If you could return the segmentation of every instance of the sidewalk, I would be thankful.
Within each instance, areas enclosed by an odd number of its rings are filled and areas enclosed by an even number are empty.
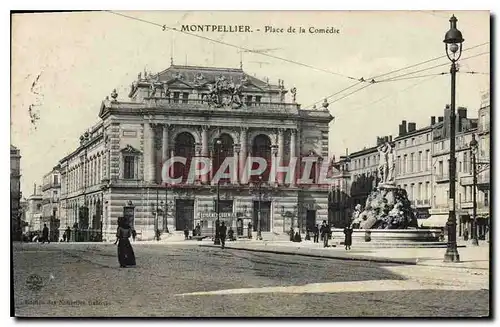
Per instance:
[[[382,248],[368,247],[360,248],[352,247],[352,249],[347,251],[342,246],[327,248],[323,248],[321,243],[314,243],[306,241],[300,243],[286,242],[246,241],[226,242],[226,248],[231,249],[293,255],[298,255],[327,258],[347,260],[370,261],[375,262],[433,266],[489,270],[489,244],[484,242],[475,247],[468,245],[458,248],[461,261],[456,263],[447,263],[442,261],[447,248]],[[219,247],[207,242],[204,242],[198,246],[207,247]]]

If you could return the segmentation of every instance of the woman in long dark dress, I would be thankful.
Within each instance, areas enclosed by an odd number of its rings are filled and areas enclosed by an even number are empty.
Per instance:
[[[129,239],[132,235],[133,232],[127,221],[124,218],[119,219],[119,224],[116,235],[118,243],[118,259],[121,267],[132,266],[136,265],[135,255]]]
[[[348,250],[348,249],[350,250],[352,243],[352,235],[353,231],[351,228],[347,227],[345,227],[344,230],[345,237],[344,241],[345,249]]]

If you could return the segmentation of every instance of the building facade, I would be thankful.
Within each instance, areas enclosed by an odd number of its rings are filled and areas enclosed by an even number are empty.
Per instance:
[[[350,154],[334,164],[340,184],[345,182],[348,193],[344,196],[348,203],[343,206],[337,201],[334,194],[341,193],[332,188],[329,205],[331,220],[335,221],[334,226],[341,227],[346,218],[332,218],[341,216],[353,209],[358,204],[365,205],[366,199],[378,182],[377,171],[379,159],[377,149],[378,145],[386,141],[393,142],[396,150],[396,185],[405,189],[419,220],[419,225],[430,227],[444,227],[448,218],[449,208],[448,204],[449,194],[449,145],[450,109],[447,105],[442,116],[430,118],[430,125],[418,129],[415,123],[404,121],[399,125],[399,133],[393,140],[391,136],[377,137],[377,145]],[[489,102],[486,95],[478,114],[479,119],[467,118],[467,109],[463,107],[457,108],[456,121],[456,147],[457,167],[456,192],[458,232],[459,237],[466,227],[471,231],[472,203],[472,156],[470,144],[473,134],[477,133],[479,146],[477,161],[478,168],[477,199],[479,234],[483,238],[488,225],[490,200],[489,189],[489,152]]]
[[[52,170],[43,177],[42,190],[42,210],[41,225],[46,224],[49,229],[49,237],[51,241],[58,241],[63,232],[60,231],[67,226],[61,226],[60,223],[60,191],[61,187],[60,176],[60,170],[59,166],[55,166]]]
[[[27,233],[41,233],[43,227],[42,220],[42,204],[43,198],[41,188],[35,185],[34,188],[33,193],[27,200],[27,204],[26,219],[28,224],[27,229]]]
[[[431,208],[432,190],[432,131],[433,127],[436,123],[436,117],[431,117],[430,125],[423,128],[417,129],[416,123],[404,121],[399,125],[399,131],[398,136],[393,140],[396,148],[396,185],[406,190],[407,194],[412,206],[415,210],[418,219],[425,219],[430,217],[429,209]]]
[[[472,186],[467,184],[463,177],[470,177],[472,172],[470,142],[477,129],[477,119],[473,119],[467,118],[467,109],[460,106],[457,110],[455,126],[456,126],[456,168],[457,172],[456,179],[456,207],[455,209],[458,227],[457,232],[460,237],[466,225],[470,224],[470,214],[472,207]],[[431,221],[438,227],[445,227],[449,214],[449,167],[450,145],[450,110],[448,105],[444,112],[444,120],[435,125],[433,129],[433,151],[432,155],[433,165],[433,172],[432,176],[433,180],[432,207],[430,212],[433,217]]]
[[[15,147],[16,146],[11,145],[10,148],[10,193],[11,229],[11,234],[12,240],[17,241],[21,241],[22,230],[21,217],[22,213],[20,209],[20,202],[22,195],[20,185],[21,174],[20,169],[20,163],[21,157],[20,150]]]
[[[328,102],[319,110],[302,110],[295,100],[296,89],[292,88],[289,95],[282,80],[276,86],[248,75],[241,69],[196,67],[173,65],[158,74],[140,74],[132,84],[128,101],[119,101],[115,90],[102,104],[99,113],[101,121],[82,135],[79,147],[60,161],[61,177],[61,226],[74,226],[81,230],[102,232],[104,239],[114,239],[118,217],[123,216],[130,220],[141,239],[152,239],[156,229],[182,232],[186,228],[192,230],[198,223],[206,234],[214,231],[217,207],[226,223],[231,226],[253,224],[252,230],[257,230],[259,212],[262,233],[285,233],[292,227],[303,229],[328,218],[328,187],[324,185],[300,185],[296,179],[286,180],[278,172],[275,176],[268,165],[261,180],[252,175],[248,184],[240,177],[255,167],[245,165],[249,158],[262,158],[269,163],[274,159],[285,165],[295,157],[309,157],[315,160],[309,178],[318,179],[319,162],[328,158],[328,124],[333,118],[326,109]],[[197,177],[193,183],[188,182],[190,166],[198,157],[209,158],[213,169],[210,176]],[[230,178],[222,179],[218,187],[212,183],[213,172],[218,170],[226,158],[232,158],[233,169]],[[187,161],[164,168],[166,160],[182,157]],[[176,183],[164,183],[166,175],[179,179]],[[217,204],[217,188],[221,199]]]

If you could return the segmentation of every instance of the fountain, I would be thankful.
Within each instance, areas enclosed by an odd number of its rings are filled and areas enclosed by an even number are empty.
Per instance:
[[[385,142],[378,147],[380,158],[378,169],[378,175],[380,182],[369,195],[363,209],[359,203],[355,209],[352,219],[351,227],[353,230],[353,236],[354,240],[363,238],[364,242],[387,243],[390,245],[396,243],[408,243],[419,242],[434,246],[439,239],[440,230],[422,229],[418,229],[417,219],[415,215],[414,211],[411,207],[411,203],[405,190],[395,185],[395,160],[396,156],[394,143],[390,142]],[[333,235],[337,234],[335,230]]]

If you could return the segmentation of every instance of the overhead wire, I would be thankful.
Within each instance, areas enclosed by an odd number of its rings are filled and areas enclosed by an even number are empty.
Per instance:
[[[267,53],[260,52],[247,48],[211,38],[193,33],[177,29],[177,28],[164,25],[136,17],[127,15],[113,11],[107,10],[106,12],[119,16],[138,21],[146,23],[162,28],[163,31],[167,30],[167,29],[206,40],[212,42],[227,46],[252,53],[272,58],[290,63],[308,68],[315,70],[320,71],[334,75],[352,80],[358,80],[358,78],[317,67],[297,61],[277,56]]]

